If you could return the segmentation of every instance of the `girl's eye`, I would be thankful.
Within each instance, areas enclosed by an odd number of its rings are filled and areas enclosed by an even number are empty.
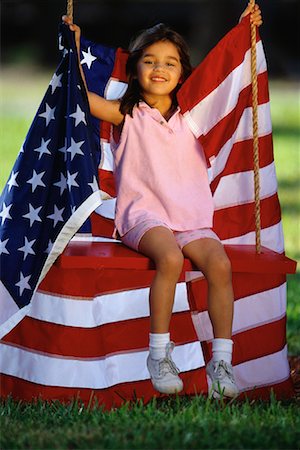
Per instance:
[[[175,64],[171,63],[167,63],[167,66],[174,67],[175,67]]]
[[[145,64],[151,64],[149,65],[153,64],[153,62],[148,60],[144,61]]]

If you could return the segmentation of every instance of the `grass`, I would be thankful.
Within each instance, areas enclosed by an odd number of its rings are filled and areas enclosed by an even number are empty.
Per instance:
[[[278,401],[273,397],[269,403],[246,401],[242,403],[213,403],[208,399],[200,396],[193,398],[171,398],[162,401],[154,400],[145,406],[138,403],[124,406],[119,409],[106,412],[96,405],[87,408],[76,402],[68,404],[38,402],[34,404],[19,403],[9,399],[0,404],[1,435],[0,449],[166,449],[206,449],[293,449],[300,448],[300,425],[299,400],[293,400],[286,403]],[[300,261],[299,227],[300,223],[299,177],[300,134],[299,87],[290,84],[271,83],[271,102],[275,149],[275,158],[283,217],[283,224],[287,256]],[[21,71],[17,74],[5,69],[2,73],[0,119],[1,158],[0,175],[0,191],[4,185],[38,106],[52,75],[42,73]],[[300,355],[300,304],[299,300],[300,272],[298,267],[297,275],[288,276],[287,338],[290,354]]]
[[[300,444],[300,423],[299,406],[296,401],[284,404],[273,397],[269,403],[255,402],[232,403],[227,405],[222,402],[212,402],[208,399],[200,396],[193,399],[175,397],[162,401],[153,399],[146,407],[140,403],[128,404],[118,409],[107,412],[98,407],[85,408],[78,401],[68,405],[40,402],[35,405],[8,401],[0,406],[0,413],[2,417],[2,429],[0,445],[2,449],[141,449],[275,449],[297,449]]]

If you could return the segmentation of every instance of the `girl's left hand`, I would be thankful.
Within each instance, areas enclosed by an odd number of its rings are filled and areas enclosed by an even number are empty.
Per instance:
[[[260,26],[261,26],[263,22],[262,19],[261,11],[258,5],[256,3],[253,8],[249,3],[247,7],[245,10],[242,14],[240,18],[239,22],[246,16],[249,14],[250,14],[250,22],[259,27]]]

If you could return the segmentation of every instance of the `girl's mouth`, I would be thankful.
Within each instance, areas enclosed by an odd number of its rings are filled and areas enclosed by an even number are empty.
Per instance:
[[[151,81],[158,82],[166,82],[167,80],[165,78],[157,76],[153,77],[151,77]]]

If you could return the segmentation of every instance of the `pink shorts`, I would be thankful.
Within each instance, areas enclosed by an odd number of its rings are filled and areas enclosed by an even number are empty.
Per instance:
[[[209,238],[214,239],[220,241],[219,237],[209,228],[205,228],[193,230],[180,231],[176,231],[172,230],[165,224],[157,220],[150,220],[142,222],[131,229],[127,233],[121,237],[123,243],[134,250],[138,251],[139,244],[141,239],[146,232],[153,228],[158,226],[162,226],[168,229],[173,232],[174,236],[179,247],[182,250],[184,246],[195,240],[205,238]]]

